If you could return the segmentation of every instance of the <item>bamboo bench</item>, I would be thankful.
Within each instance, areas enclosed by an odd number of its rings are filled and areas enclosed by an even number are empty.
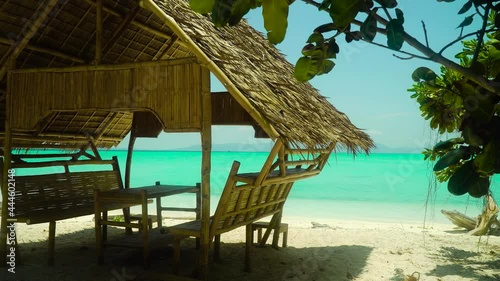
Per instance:
[[[256,186],[248,183],[242,183],[237,180],[240,163],[234,160],[234,162],[215,212],[211,219],[209,233],[209,241],[214,240],[214,259],[218,261],[220,250],[220,236],[221,234],[235,229],[242,226],[246,226],[246,243],[245,270],[250,271],[250,251],[253,237],[252,224],[258,220],[269,216],[273,216],[269,226],[275,230],[275,235],[279,235],[279,228],[282,209],[293,184],[296,179],[283,177],[280,182],[276,182],[272,184]],[[188,222],[165,228],[165,233],[169,233],[174,235],[174,272],[177,272],[180,264],[180,243],[182,239],[189,237],[201,238],[201,220],[194,220]]]
[[[54,265],[55,236],[56,221],[87,215],[94,215],[94,190],[105,190],[122,189],[123,186],[117,158],[113,156],[112,160],[95,160],[35,162],[29,162],[13,163],[11,168],[16,169],[14,202],[15,206],[14,217],[17,222],[29,224],[49,223],[49,256],[48,261],[49,265]],[[29,169],[32,175],[19,175],[22,169]],[[56,167],[63,168],[64,172],[53,172]],[[78,167],[81,171],[70,171],[70,167]]]

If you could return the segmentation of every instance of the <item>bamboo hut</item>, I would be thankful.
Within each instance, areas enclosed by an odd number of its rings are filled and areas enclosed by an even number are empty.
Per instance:
[[[16,160],[11,152],[17,148],[53,148],[76,150],[73,157],[90,156],[86,151],[90,149],[98,155],[98,149],[116,146],[130,131],[129,157],[136,137],[157,137],[160,132],[199,132],[202,140],[202,221],[206,230],[209,220],[211,125],[247,125],[255,128],[255,136],[271,138],[284,148],[272,150],[270,157],[281,156],[286,149],[297,148],[304,153],[314,150],[321,153],[325,161],[333,150],[340,148],[352,153],[367,152],[374,145],[369,136],[353,125],[345,115],[337,110],[308,83],[297,83],[293,77],[293,66],[260,34],[243,21],[238,26],[216,29],[206,16],[193,13],[185,0],[144,0],[140,1],[82,0],[69,1],[47,0],[0,0],[0,7],[0,112],[0,132],[4,163],[3,175],[7,174],[11,163]],[[6,219],[7,176],[2,180],[2,246],[6,238]],[[210,74],[214,75],[225,87],[228,92],[211,93]],[[124,185],[128,186],[130,174],[130,159],[128,159]],[[206,250],[210,241],[202,236],[202,248]]]

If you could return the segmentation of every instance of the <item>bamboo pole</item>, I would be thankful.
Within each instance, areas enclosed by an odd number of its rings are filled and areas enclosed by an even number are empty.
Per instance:
[[[51,133],[47,133],[41,134],[37,136],[29,135],[28,133],[24,133],[14,132],[12,135],[12,139],[20,141],[41,141],[50,142],[73,141],[80,141],[85,142],[89,139],[85,136],[81,135],[82,136],[74,135],[65,135],[63,136]],[[104,141],[109,141],[118,142],[122,141],[122,138],[116,137],[100,137],[99,140]],[[4,137],[6,133],[0,133],[0,138]]]
[[[105,58],[106,56],[119,38],[121,37],[123,33],[127,28],[138,13],[140,10],[140,6],[136,5],[131,10],[122,20],[119,25],[113,32],[112,38],[107,41],[103,48],[103,54]]]
[[[197,63],[197,59],[194,57],[189,57],[185,58],[170,60],[162,60],[119,64],[113,65],[115,64],[105,65],[107,64],[99,65],[86,65],[70,67],[63,67],[41,68],[30,68],[15,70],[13,70],[13,73],[41,73],[46,72],[57,73],[61,72],[66,73],[84,71],[96,71],[100,70],[104,71],[117,70],[124,70],[133,68],[138,67],[151,67],[170,66],[181,65],[186,64]]]
[[[149,10],[165,21],[166,25],[180,38],[179,43],[184,41],[190,49],[199,59],[218,79],[233,96],[238,103],[242,106],[263,129],[267,133],[270,138],[276,139],[279,135],[277,131],[273,128],[261,114],[260,112],[256,110],[236,86],[227,76],[198,46],[184,31],[176,22],[173,18],[168,15],[151,0],[141,0],[139,5]]]
[[[94,62],[95,66],[100,64],[102,59],[103,39],[103,1],[105,0],[96,0],[96,32],[95,53]]]
[[[211,162],[211,132],[211,119],[212,115],[211,108],[210,73],[208,69],[202,68],[201,75],[201,84],[202,90],[201,94],[202,108],[201,141],[202,147],[202,160],[201,175],[202,179],[201,186],[202,201],[201,220],[200,255],[200,261],[199,265],[200,269],[200,275],[204,280],[208,280],[208,259],[210,243],[210,184]]]
[[[261,185],[269,173],[273,163],[275,157],[281,149],[283,145],[283,142],[279,139],[278,139],[272,149],[269,155],[260,172],[256,178],[254,184],[257,186]]]
[[[138,21],[133,20],[132,19],[131,24],[152,34],[161,38],[168,39],[168,40],[172,38],[172,35],[169,34],[157,29],[151,27],[145,24]],[[103,5],[103,10],[108,13],[119,18],[119,19],[123,19],[124,17],[121,13],[117,11],[112,8],[105,5]],[[92,5],[96,5],[96,1],[94,0],[84,0],[88,3]],[[185,46],[184,42],[179,42],[180,45]]]
[[[126,189],[130,188],[131,167],[133,153],[133,149],[135,144],[136,136],[135,131],[133,128],[134,125],[132,125],[132,129],[131,132],[128,146],[126,162],[125,173],[125,180],[124,184]]]
[[[0,65],[0,80],[2,80],[6,72],[8,67],[8,63],[16,60],[18,56],[26,46],[31,38],[33,37],[47,17],[52,9],[56,4],[59,0],[47,0],[46,3],[40,4],[37,10],[34,15],[35,18],[31,21],[27,21],[23,29],[25,32],[23,37],[19,36],[18,40],[3,57]]]
[[[56,50],[49,48],[34,45],[30,44],[26,44],[25,49],[41,53],[52,55],[61,58],[73,61],[74,62],[83,64],[85,61],[84,59]],[[4,37],[0,37],[0,44],[8,45],[12,46],[13,42],[10,40]]]

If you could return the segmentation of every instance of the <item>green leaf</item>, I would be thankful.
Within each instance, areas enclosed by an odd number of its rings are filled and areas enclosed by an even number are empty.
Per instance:
[[[472,1],[469,1],[465,3],[459,11],[458,14],[462,14],[466,12],[471,8],[473,3]]]
[[[307,43],[307,45],[303,47],[302,51],[301,51],[304,56],[311,56],[315,48],[314,44],[309,43],[308,45]]]
[[[332,61],[327,59],[325,59],[320,66],[319,70],[317,74],[318,75],[320,75],[328,73],[332,70],[335,65],[336,64]]]
[[[282,42],[285,36],[288,23],[287,22],[288,12],[289,8],[289,4],[287,0],[264,0],[262,6],[262,12],[264,20],[264,28],[268,31],[267,36],[271,43],[276,44]]]
[[[306,42],[307,43],[314,43],[323,44],[324,40],[324,38],[322,34],[320,33],[314,33],[310,35]]]
[[[426,67],[418,67],[412,74],[412,78],[414,82],[419,82],[422,80],[428,82],[435,81],[435,80],[437,77],[436,73],[430,69]]]
[[[339,28],[343,28],[349,25],[354,19],[358,13],[361,5],[361,0],[336,0],[332,2],[330,8],[330,15],[333,21]]]
[[[374,39],[377,33],[377,21],[373,15],[369,14],[366,19],[362,24],[360,28],[363,38],[370,42]]]
[[[212,11],[214,4],[214,0],[189,0],[189,4],[192,10],[193,10],[201,14],[206,14],[212,12]]]
[[[327,58],[335,58],[337,53],[339,53],[339,47],[335,40],[336,39],[330,39],[328,43],[328,45],[325,51],[325,54]]]
[[[397,2],[396,0],[376,0],[374,1],[378,3],[383,7],[388,8],[392,8],[396,7],[398,3]]]
[[[295,66],[294,73],[295,78],[300,82],[304,82],[308,81],[314,77],[318,72],[321,65],[321,64],[320,60],[307,57],[300,57]]]
[[[231,27],[239,23],[243,17],[245,15],[250,11],[251,5],[250,0],[236,0],[232,6],[231,15],[229,18],[228,23]]]
[[[387,41],[388,47],[394,50],[400,50],[404,42],[404,28],[402,24],[399,20],[396,19],[392,19],[387,25]]]
[[[314,29],[313,33],[323,33],[332,31],[337,29],[337,26],[333,23],[329,23],[321,25]]]
[[[215,0],[213,7],[211,18],[212,18],[212,21],[216,27],[222,27],[227,25],[229,21],[231,14],[232,5],[223,0]]]
[[[448,184],[448,191],[455,195],[462,195],[466,193],[471,191],[482,190],[487,192],[489,185],[489,180],[486,178],[481,178],[479,174],[474,170],[474,166],[472,161],[468,161],[458,168],[450,178]],[[480,192],[472,193],[475,193],[470,195],[476,197]]]
[[[500,158],[500,140],[491,140],[476,157],[474,160],[474,164],[480,174],[487,175],[489,176],[493,174],[496,168],[497,163]]]
[[[437,172],[442,170],[450,166],[457,164],[462,160],[466,160],[471,157],[470,156],[470,152],[469,154],[467,147],[463,146],[460,146],[462,147],[450,151],[439,159],[434,166],[433,171]]]
[[[398,21],[400,21],[401,24],[404,24],[404,16],[403,11],[398,8],[395,9],[396,13],[396,14]]]
[[[319,11],[326,10],[328,9],[332,1],[333,0],[323,0],[323,2],[319,5],[318,9]]]
[[[462,144],[464,141],[464,139],[463,138],[453,138],[448,140],[439,142],[433,147],[433,151],[436,152],[441,151],[445,151],[451,149],[454,145],[458,144]]]
[[[462,22],[457,28],[461,28],[469,25],[472,24],[473,20],[474,14],[473,15],[466,17]]]
[[[481,137],[475,133],[475,130],[469,125],[468,125],[463,128],[462,135],[466,143],[468,143],[473,146],[479,146],[483,145],[483,141]]]
[[[262,5],[263,0],[250,0],[251,9],[254,9],[258,7],[261,7]]]

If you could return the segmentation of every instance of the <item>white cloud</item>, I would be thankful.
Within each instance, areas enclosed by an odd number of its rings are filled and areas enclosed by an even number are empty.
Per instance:
[[[370,130],[368,130],[363,131],[371,136],[376,135],[383,135],[383,132],[377,130],[369,129]]]

